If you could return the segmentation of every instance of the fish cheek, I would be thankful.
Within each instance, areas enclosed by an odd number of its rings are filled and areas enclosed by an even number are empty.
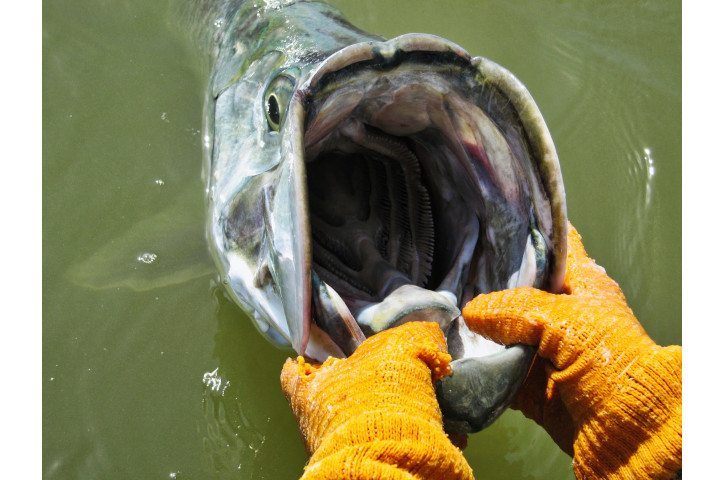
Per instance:
[[[228,212],[224,217],[223,231],[225,244],[231,250],[236,250],[248,261],[257,261],[265,250],[265,206],[264,195],[259,194],[239,193],[233,204],[229,206]],[[266,254],[264,257],[266,266]],[[255,276],[255,284],[258,281]]]

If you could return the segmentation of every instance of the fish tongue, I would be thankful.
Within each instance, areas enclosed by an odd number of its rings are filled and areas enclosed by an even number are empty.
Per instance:
[[[460,311],[452,300],[446,294],[429,290],[413,285],[403,285],[392,292],[381,302],[372,304],[361,310],[357,317],[357,322],[363,332],[369,336],[389,328],[411,321],[432,321],[438,323],[443,331],[445,332],[453,320],[460,316]]]

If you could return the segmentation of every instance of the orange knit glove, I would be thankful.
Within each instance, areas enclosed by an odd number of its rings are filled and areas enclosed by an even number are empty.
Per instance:
[[[681,346],[659,347],[648,337],[628,306],[620,287],[586,254],[577,231],[569,224],[567,269],[563,295],[557,295],[530,288],[520,288],[478,296],[464,307],[463,316],[471,329],[499,343],[538,345],[538,354],[523,388],[512,406],[544,427],[561,448],[574,457],[573,465],[577,478],[648,478],[673,479],[682,465],[682,411]]]
[[[283,391],[293,410],[306,448],[311,457],[301,479],[473,479],[472,471],[459,449],[453,445],[444,432],[441,413],[435,396],[434,381],[450,372],[450,359],[442,331],[436,323],[410,322],[370,337],[347,359],[329,359],[321,365],[309,365],[300,357],[295,361],[288,359],[283,367],[281,378]]]

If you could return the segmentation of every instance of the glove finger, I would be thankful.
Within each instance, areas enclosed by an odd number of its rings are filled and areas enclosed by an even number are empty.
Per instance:
[[[297,420],[308,454],[315,452],[328,434],[343,426],[363,410],[370,416],[373,411],[405,413],[409,418],[423,418],[427,422],[438,422],[442,432],[442,419],[434,391],[434,382],[443,375],[449,374],[451,357],[446,352],[445,338],[438,324],[433,322],[411,322],[379,333],[369,338],[347,359],[330,358],[321,365],[308,365],[302,357],[285,361],[280,378],[282,389]]]
[[[298,360],[294,360],[289,357],[284,364],[280,377],[283,393],[290,404],[294,398],[298,396],[297,391],[300,384],[300,380],[301,376],[300,369],[304,368],[302,363]]]
[[[289,404],[298,422],[304,445],[308,455],[311,455],[317,447],[314,437],[308,437],[307,432],[307,411],[309,407],[309,397],[315,393],[308,391],[314,386],[311,382],[312,378],[308,378],[312,367],[304,362],[303,357],[299,357],[295,360],[288,358],[284,364],[280,377],[283,393]]]
[[[592,259],[588,255],[582,243],[581,236],[570,222],[567,241],[567,265],[564,286],[565,292],[572,295],[591,296],[602,296],[621,303],[626,303],[625,298],[618,284],[608,276],[604,268],[600,266]]]
[[[523,287],[515,289],[489,293],[480,295],[467,303],[462,312],[465,321],[470,329],[496,342],[507,346],[514,344],[538,345],[542,337],[545,327],[550,320],[557,317],[556,313],[561,302],[567,296],[559,296],[529,287]]]
[[[463,316],[470,329],[498,343],[505,345],[521,344],[538,346],[538,354],[550,361],[559,369],[565,368],[576,360],[591,338],[601,338],[603,331],[598,327],[599,319],[592,316],[590,309],[592,300],[577,296],[551,294],[528,286],[514,289],[477,296],[463,308]]]

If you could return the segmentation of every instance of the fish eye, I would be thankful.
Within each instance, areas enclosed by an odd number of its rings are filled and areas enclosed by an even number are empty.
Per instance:
[[[285,72],[274,78],[268,85],[264,96],[265,102],[265,112],[268,125],[270,131],[279,131],[295,87],[295,80]]]
[[[267,103],[267,118],[271,128],[275,130],[279,130],[280,119],[279,104],[277,98],[275,94],[271,94],[268,98]]]

